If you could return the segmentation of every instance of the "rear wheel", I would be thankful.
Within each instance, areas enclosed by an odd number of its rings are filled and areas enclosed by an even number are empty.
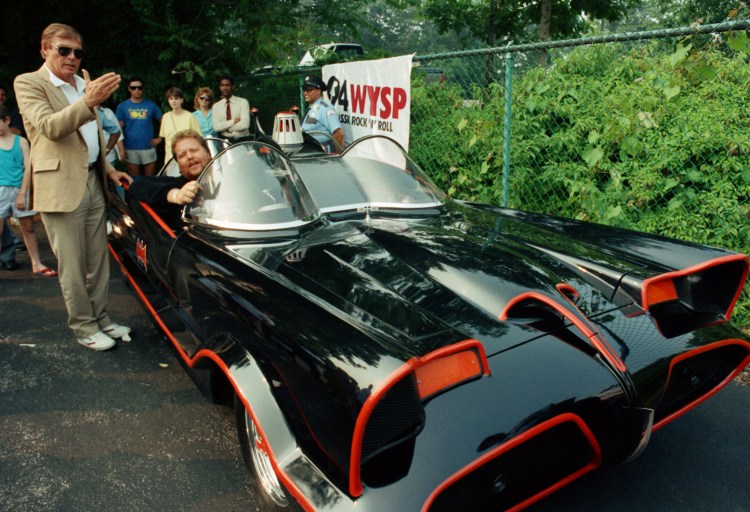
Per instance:
[[[276,476],[269,456],[263,447],[260,435],[254,421],[245,408],[241,400],[235,394],[235,414],[240,443],[245,463],[249,470],[258,495],[259,507],[266,512],[291,510],[289,497]]]

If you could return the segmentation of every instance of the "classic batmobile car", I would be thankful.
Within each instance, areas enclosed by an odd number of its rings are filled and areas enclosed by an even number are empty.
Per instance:
[[[291,157],[266,142],[248,142],[230,146],[212,140],[214,156],[199,179],[203,190],[174,226],[157,217],[149,206],[130,199],[122,189],[111,207],[110,249],[142,302],[201,388],[212,400],[235,405],[241,448],[267,510],[300,509],[322,511],[493,511],[522,509],[590,471],[637,457],[653,432],[721,389],[750,362],[750,345],[728,321],[748,273],[745,255],[662,237],[452,199],[443,194],[394,141],[379,136],[360,139],[338,155],[308,152]],[[174,163],[161,172],[174,172]]]

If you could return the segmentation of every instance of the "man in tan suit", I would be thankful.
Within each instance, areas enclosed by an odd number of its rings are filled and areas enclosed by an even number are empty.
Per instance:
[[[85,69],[82,78],[76,75],[84,53],[82,36],[70,26],[54,23],[45,28],[41,40],[41,53],[46,63],[37,71],[18,76],[14,84],[17,101],[31,145],[32,190],[33,208],[40,212],[54,253],[58,259],[60,284],[68,312],[68,324],[81,344],[94,350],[107,350],[115,345],[114,338],[128,338],[130,328],[113,323],[107,313],[109,273],[109,263],[106,241],[107,178],[117,183],[121,178],[132,181],[127,174],[114,170],[105,158],[105,143],[100,120],[95,108],[109,98],[120,85],[120,75],[108,73],[91,82]]]

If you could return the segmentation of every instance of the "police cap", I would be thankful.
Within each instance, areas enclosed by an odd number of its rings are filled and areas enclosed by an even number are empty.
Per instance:
[[[302,86],[304,88],[310,86],[320,89],[322,91],[326,91],[326,85],[321,78],[313,75],[304,76],[304,80]]]

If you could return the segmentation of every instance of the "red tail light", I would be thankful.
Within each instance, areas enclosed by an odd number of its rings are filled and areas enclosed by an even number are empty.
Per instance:
[[[663,279],[663,280],[652,282],[645,299],[647,302],[643,305],[647,307],[667,301],[677,300],[678,296],[674,283],[671,279]]]
[[[484,372],[479,356],[475,350],[467,350],[438,358],[419,367],[415,371],[420,399],[424,400],[443,390],[448,389],[479,376]]]

